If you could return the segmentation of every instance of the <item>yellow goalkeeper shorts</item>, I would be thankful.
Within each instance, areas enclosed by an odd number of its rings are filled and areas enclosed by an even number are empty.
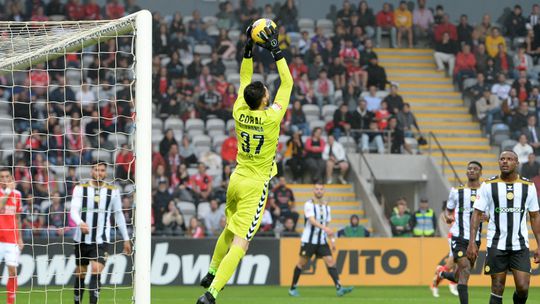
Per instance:
[[[225,213],[227,220],[227,228],[237,236],[245,239],[249,241],[252,239],[259,227],[263,216],[267,199],[268,189],[268,181],[259,181],[252,179],[233,173],[231,177],[227,191],[227,199]]]

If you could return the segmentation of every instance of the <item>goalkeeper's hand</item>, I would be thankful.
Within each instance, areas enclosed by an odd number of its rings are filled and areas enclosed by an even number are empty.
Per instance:
[[[258,36],[265,42],[261,43],[256,43],[260,46],[270,51],[276,61],[282,58],[283,56],[279,47],[278,32],[274,26],[271,25],[264,27],[264,30],[259,32]]]
[[[251,24],[246,30],[246,42],[244,48],[244,58],[252,58],[252,54],[253,50],[254,42],[251,36],[252,28],[253,28]]]

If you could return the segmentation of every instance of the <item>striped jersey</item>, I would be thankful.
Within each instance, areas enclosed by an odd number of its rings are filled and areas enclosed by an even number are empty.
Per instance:
[[[304,208],[305,225],[301,240],[303,244],[304,243],[317,244],[315,245],[326,244],[327,242],[327,233],[323,230],[317,227],[313,226],[309,220],[310,217],[314,217],[316,221],[325,226],[331,221],[331,211],[330,206],[322,204],[317,204],[312,200],[310,200],[305,203]]]
[[[515,251],[529,248],[528,239],[528,232],[526,216],[528,212],[538,211],[539,209],[537,194],[535,186],[527,179],[520,177],[512,183],[506,183],[497,176],[483,183],[478,191],[477,198],[474,204],[474,208],[484,212],[488,212],[490,217],[488,226],[487,243],[487,248],[495,248],[501,250],[510,250]]]
[[[110,234],[111,230],[115,228],[111,224],[111,215],[114,214],[114,219],[119,230],[123,240],[129,240],[125,218],[122,209],[120,192],[115,186],[106,184],[99,188],[95,187],[89,183],[77,185],[74,189],[72,198],[70,214],[72,219],[77,225],[74,236],[74,240],[79,243],[94,244],[111,243]],[[89,233],[83,235],[80,228],[80,222],[85,222],[89,228]]]
[[[470,222],[473,212],[473,205],[477,198],[477,193],[478,189],[474,188],[470,188],[463,186],[452,188],[449,195],[447,203],[447,210],[454,210],[454,216],[455,220],[450,229],[450,234],[454,237],[462,238],[468,240],[470,235]],[[476,241],[480,241],[481,227],[476,237]]]

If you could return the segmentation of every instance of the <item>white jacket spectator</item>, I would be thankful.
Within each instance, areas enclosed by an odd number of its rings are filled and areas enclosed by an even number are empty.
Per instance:
[[[506,83],[506,77],[505,75],[501,73],[498,77],[498,83],[494,84],[492,87],[491,92],[499,97],[499,99],[504,100],[508,98],[511,87],[510,85]]]
[[[534,153],[534,149],[528,143],[528,142],[527,138],[525,134],[521,134],[519,138],[519,142],[513,147],[513,151],[517,154],[520,165],[528,162],[528,158],[529,154],[533,154]]]
[[[346,153],[343,145],[335,140],[334,135],[330,134],[328,137],[328,143],[325,147],[322,156],[323,160],[326,161],[326,179],[328,184],[331,184],[333,182],[332,178],[334,169],[339,169],[340,172],[339,177],[339,182],[343,184],[347,184],[345,177],[349,169],[349,165],[346,159]]]
[[[222,217],[225,215],[222,209],[220,209],[217,200],[213,199],[210,201],[210,205],[211,211],[204,215],[204,222],[206,229],[207,234],[210,236],[217,236],[221,230],[220,222]]]

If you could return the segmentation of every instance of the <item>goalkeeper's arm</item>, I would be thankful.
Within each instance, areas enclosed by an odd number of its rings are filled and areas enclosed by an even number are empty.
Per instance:
[[[237,101],[239,100],[243,100],[243,95],[245,87],[251,83],[253,72],[253,48],[254,44],[251,35],[252,26],[249,26],[246,31],[246,43],[244,47],[244,53],[240,68],[240,84],[238,93],[238,97]]]

